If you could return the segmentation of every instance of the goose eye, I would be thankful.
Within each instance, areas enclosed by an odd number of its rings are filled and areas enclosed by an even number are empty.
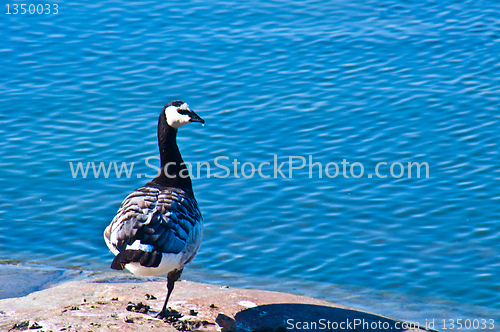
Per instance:
[[[181,108],[177,109],[177,112],[180,114],[185,115],[189,114],[189,110],[183,109],[179,109]]]

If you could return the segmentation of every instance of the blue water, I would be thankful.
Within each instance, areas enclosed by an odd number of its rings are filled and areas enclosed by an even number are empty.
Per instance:
[[[0,22],[0,259],[58,267],[71,266],[87,270],[108,271],[112,258],[101,235],[126,195],[147,181],[143,174],[155,174],[144,160],[157,156],[156,123],[163,104],[181,98],[206,120],[204,128],[196,123],[179,129],[179,144],[185,161],[211,163],[213,172],[220,175],[226,171],[214,168],[217,155],[230,158],[218,162],[232,168],[232,161],[264,163],[263,173],[271,178],[254,177],[200,178],[192,181],[205,221],[204,243],[194,262],[184,271],[188,279],[278,290],[314,296],[398,318],[421,321],[434,318],[500,318],[500,158],[499,153],[500,97],[500,4],[487,1],[334,1],[268,1],[209,3],[199,1],[137,2],[120,0],[103,3],[85,2],[59,3],[59,15],[7,15],[3,7]],[[73,178],[69,162],[135,163],[132,176],[92,176]],[[308,167],[293,171],[292,178],[273,177],[275,154],[280,164],[292,156],[302,156],[324,164],[321,179],[316,166],[310,179]],[[430,178],[403,175],[400,179],[390,177],[391,163],[428,162]],[[363,163],[365,174],[360,178],[344,178],[340,162]],[[341,168],[337,178],[328,178],[323,171],[326,164],[335,161]],[[388,178],[369,177],[378,162],[388,162],[379,171]],[[282,173],[290,175],[286,163]]]

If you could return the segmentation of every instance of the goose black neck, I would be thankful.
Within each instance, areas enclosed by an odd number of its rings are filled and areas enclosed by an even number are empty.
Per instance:
[[[165,114],[163,111],[160,115],[158,125],[158,141],[160,153],[161,167],[161,173],[152,181],[162,186],[179,188],[192,194],[192,186],[187,167],[185,166],[176,141],[177,129],[170,127],[167,123]]]

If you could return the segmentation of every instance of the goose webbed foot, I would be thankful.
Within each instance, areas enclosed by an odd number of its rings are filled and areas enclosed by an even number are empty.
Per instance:
[[[166,309],[159,312],[155,317],[159,319],[166,320],[167,320],[170,318],[178,318],[182,317],[182,314],[177,311],[170,308],[168,310]]]

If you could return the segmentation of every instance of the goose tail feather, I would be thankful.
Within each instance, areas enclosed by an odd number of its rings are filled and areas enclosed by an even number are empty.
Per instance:
[[[159,267],[162,258],[162,254],[156,250],[151,252],[140,250],[125,250],[116,255],[111,265],[111,268],[117,270],[123,270],[126,264],[133,262],[139,262],[141,266],[148,267]]]

